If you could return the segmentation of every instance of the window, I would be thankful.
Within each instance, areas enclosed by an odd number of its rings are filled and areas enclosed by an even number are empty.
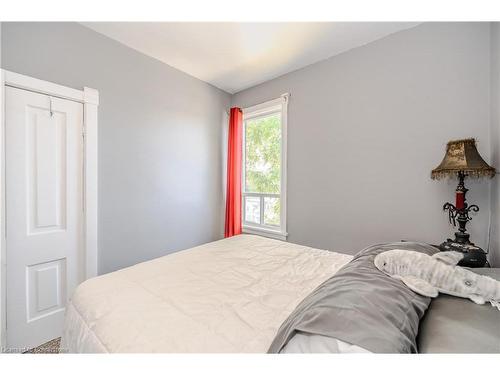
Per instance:
[[[242,183],[243,231],[247,233],[253,233],[265,235],[286,240],[286,128],[288,95],[283,95],[281,98],[249,108],[243,110],[243,179]]]

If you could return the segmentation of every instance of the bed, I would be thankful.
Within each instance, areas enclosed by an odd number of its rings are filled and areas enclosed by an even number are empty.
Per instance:
[[[400,353],[483,352],[500,353],[500,311],[489,305],[476,305],[469,300],[443,295],[433,300],[415,293],[403,283],[380,272],[373,264],[374,257],[381,252],[396,248],[435,254],[436,247],[421,243],[398,242],[367,247],[354,256],[289,243],[252,235],[240,235],[186,250],[88,280],[77,288],[67,307],[61,351],[75,353],[284,353]],[[500,280],[500,269],[483,269],[476,271]]]
[[[71,353],[150,352],[266,353],[282,323],[308,294],[353,258],[349,255],[307,247],[252,235],[240,235],[175,253],[85,281],[76,290],[67,307],[65,326],[60,349]]]

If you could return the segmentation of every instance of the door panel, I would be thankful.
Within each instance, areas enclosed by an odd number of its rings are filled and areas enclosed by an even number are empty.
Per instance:
[[[82,204],[83,142],[82,136],[83,116],[83,104],[77,103],[19,89],[6,87],[6,190],[7,294],[7,344],[9,348],[32,348],[61,335],[66,301],[78,283],[83,281],[83,249],[82,242],[83,208]]]
[[[33,234],[56,230],[64,230],[66,215],[65,203],[66,193],[66,119],[63,113],[53,111],[53,116],[47,115],[46,110],[27,106],[27,141],[26,150],[27,154],[28,192],[28,219],[30,223],[29,234]]]
[[[55,312],[64,311],[66,296],[65,280],[66,276],[66,258],[58,260],[30,266],[27,267],[27,284],[26,288],[27,302],[27,321],[30,322],[47,316]]]

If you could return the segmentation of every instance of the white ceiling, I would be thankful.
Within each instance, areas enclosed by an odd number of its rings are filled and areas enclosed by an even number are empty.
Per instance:
[[[358,22],[346,23],[342,22],[316,23],[219,23],[142,22],[87,22],[83,25],[141,52],[230,93],[234,93],[303,67],[381,38],[398,31],[416,26],[419,23],[397,22]]]

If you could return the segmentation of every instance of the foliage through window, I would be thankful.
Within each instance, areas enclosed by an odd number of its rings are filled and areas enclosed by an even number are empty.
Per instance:
[[[270,193],[280,194],[281,137],[281,118],[280,114],[272,114],[272,115],[254,119],[247,120],[245,125],[245,167],[246,171],[245,178],[245,192]]]
[[[263,229],[283,233],[284,229],[282,210],[282,194],[283,132],[283,106],[274,104],[272,107],[260,109],[254,113],[245,111],[244,118],[244,148],[243,153],[244,157],[243,194],[243,226],[255,229]]]

